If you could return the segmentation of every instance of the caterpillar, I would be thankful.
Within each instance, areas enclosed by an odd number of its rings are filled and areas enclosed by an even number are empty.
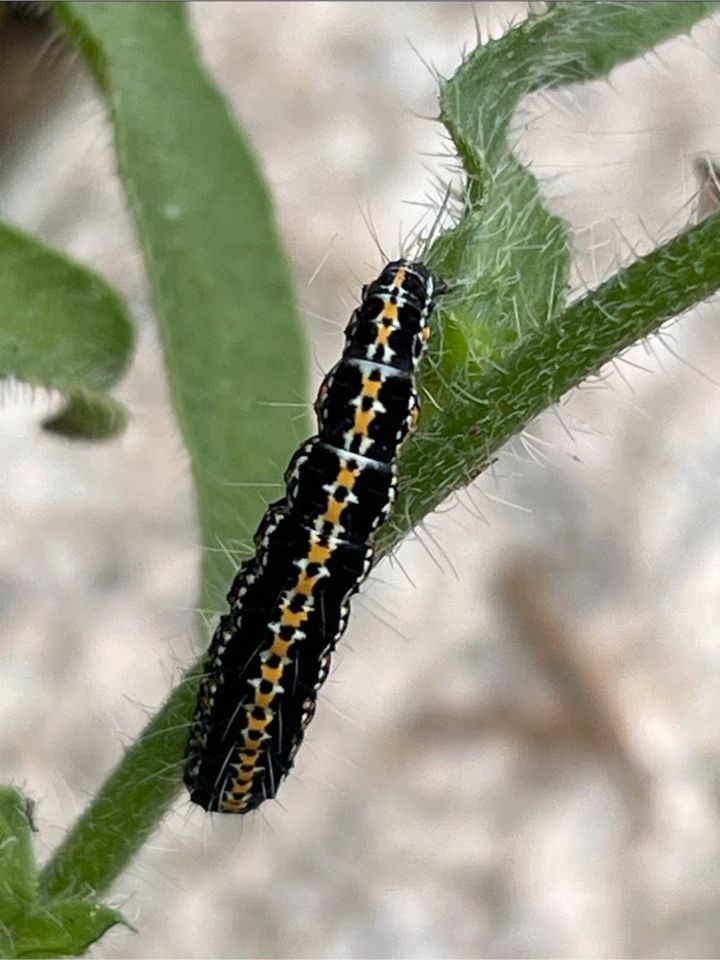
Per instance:
[[[347,624],[350,601],[371,569],[374,533],[387,517],[396,494],[398,449],[418,420],[420,405],[414,377],[427,341],[435,297],[448,289],[423,263],[401,259],[388,263],[374,281],[362,288],[362,300],[346,326],[343,356],[324,378],[314,406],[319,432],[303,443],[292,458],[285,473],[286,495],[269,506],[254,536],[256,555],[241,565],[228,594],[229,611],[220,618],[206,655],[185,755],[184,780],[193,802],[210,812],[246,813],[274,795],[292,766],[306,728],[315,713],[317,693],[329,673],[331,655]]]

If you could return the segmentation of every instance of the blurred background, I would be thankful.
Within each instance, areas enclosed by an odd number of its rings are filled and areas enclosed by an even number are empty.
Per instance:
[[[97,957],[536,957],[715,957],[720,955],[720,352],[717,306],[708,303],[636,348],[531,426],[470,489],[460,492],[374,573],[359,598],[295,770],[276,801],[249,818],[209,818],[183,798],[111,894],[140,933],[113,932],[93,951]],[[113,166],[110,128],[84,68],[49,21],[18,7],[1,11],[0,28],[0,214],[95,267],[123,291],[137,324],[139,341],[133,367],[118,391],[133,415],[125,436],[107,445],[78,445],[41,433],[37,423],[59,401],[21,388],[4,388],[0,423],[0,779],[20,784],[37,802],[38,850],[44,859],[194,656],[192,631],[199,550],[187,463],[168,402],[142,263]],[[190,10],[204,58],[258,152],[271,187],[305,317],[314,388],[341,348],[343,327],[360,289],[381,262],[367,220],[391,255],[414,224],[446,149],[435,116],[436,84],[423,59],[448,76],[476,41],[472,6],[462,3],[203,3]],[[697,161],[720,149],[720,18],[598,82],[525,101],[514,122],[521,156],[532,164],[550,204],[575,230],[575,290],[595,284],[625,261],[679,230],[715,201],[711,189],[698,201]],[[526,12],[523,3],[477,3],[474,10],[484,37],[499,35]]]

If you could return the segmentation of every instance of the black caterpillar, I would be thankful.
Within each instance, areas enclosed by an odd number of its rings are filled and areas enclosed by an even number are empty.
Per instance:
[[[331,654],[346,625],[350,599],[369,572],[373,554],[373,533],[388,515],[396,490],[396,461],[400,445],[416,423],[420,408],[414,377],[427,340],[435,296],[447,289],[423,264],[402,259],[388,264],[377,279],[362,289],[362,300],[345,330],[346,342],[341,359],[323,380],[315,405],[319,431],[299,448],[285,472],[286,497],[270,505],[255,535],[256,555],[242,565],[228,594],[229,612],[221,617],[208,651],[186,752],[184,778],[192,801],[209,811],[246,813],[274,795],[290,768],[316,706],[317,692],[328,675]]]

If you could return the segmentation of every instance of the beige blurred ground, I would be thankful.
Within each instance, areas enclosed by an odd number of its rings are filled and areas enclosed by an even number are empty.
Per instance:
[[[716,307],[705,305],[540,419],[482,478],[431,519],[363,591],[294,774],[275,802],[251,818],[211,820],[182,801],[111,894],[141,931],[112,933],[93,951],[97,957],[511,957],[717,957],[720,953],[720,360]],[[127,296],[140,332],[136,362],[119,391],[134,419],[121,441],[87,448],[44,436],[36,424],[54,400],[6,391],[0,419],[0,780],[20,783],[38,802],[39,852],[44,858],[192,656],[191,628],[199,551],[186,461],[169,411],[141,263],[113,169],[108,123],[77,63],[58,63],[47,99],[23,100],[21,117],[0,116],[0,213],[102,270]],[[438,127],[419,118],[435,112],[435,83],[415,52],[449,74],[476,31],[469,5],[450,3],[201,3],[192,12],[205,58],[259,152],[274,194],[312,344],[314,385],[340,349],[342,328],[359,286],[380,262],[363,213],[392,253],[413,222],[438,161],[421,156],[442,149]],[[532,161],[553,204],[576,228],[578,288],[687,223],[693,209],[692,157],[720,148],[720,22],[716,20],[601,83],[527,101],[516,121],[521,154]],[[476,5],[483,29],[497,33],[521,4]],[[36,78],[58,51],[44,40],[19,58]]]

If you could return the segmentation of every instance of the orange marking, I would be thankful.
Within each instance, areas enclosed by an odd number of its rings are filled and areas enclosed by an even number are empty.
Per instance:
[[[336,479],[336,483],[351,490],[360,473],[360,469],[350,469],[347,465],[343,465],[340,470],[337,478]]]
[[[238,781],[244,782],[252,778],[256,771],[254,769],[250,771],[244,771],[240,770],[235,772],[235,780],[240,780]],[[251,758],[251,761],[245,765],[251,766],[254,768],[256,765],[258,758]]]
[[[325,513],[322,517],[323,521],[328,522],[336,526],[340,525],[342,514],[347,505],[347,501],[342,502],[335,499],[331,494],[328,499],[328,505]]]
[[[262,679],[267,680],[275,684],[279,683],[282,677],[283,671],[282,665],[275,668],[269,667],[267,663],[263,663],[261,669]]]
[[[311,597],[315,586],[319,578],[317,574],[309,577],[304,571],[301,577],[298,578],[295,589],[296,595],[300,596]]]
[[[282,611],[281,620],[281,624],[284,626],[292,626],[296,628],[300,627],[308,617],[308,612],[304,610],[298,612],[294,612],[286,609]]]
[[[306,569],[299,576],[294,588],[293,593],[299,596],[303,595],[307,598],[311,597],[313,592],[314,587],[319,578],[319,573],[308,574]]]
[[[330,493],[328,497],[328,503],[325,514],[321,518],[337,527],[341,522],[341,517],[348,504],[348,500],[340,501],[336,499],[334,494]],[[351,470],[348,466],[343,464],[336,479],[336,485],[344,487],[349,491],[353,488],[360,473],[358,469]]]
[[[294,638],[288,639],[284,639],[277,634],[275,634],[275,638],[270,649],[271,655],[276,655],[280,657],[286,657],[288,651],[290,647],[294,642]]]
[[[312,544],[309,552],[308,561],[313,563],[324,564],[332,555],[332,547],[315,542]]]
[[[389,341],[390,336],[393,331],[393,327],[388,326],[388,327],[383,326],[379,328],[377,334],[376,345],[387,346]]]
[[[358,410],[355,415],[354,432],[355,433],[367,438],[370,424],[375,419],[375,413],[373,410],[367,411]]]
[[[255,730],[264,731],[265,729],[273,718],[272,716],[268,717],[267,713],[273,713],[268,710],[263,718],[256,718],[250,715],[247,717],[249,730]]]
[[[393,279],[393,285],[397,287],[402,287],[405,281],[406,277],[406,268],[400,268],[396,273]]]
[[[383,384],[382,380],[377,380],[367,377],[363,377],[362,382],[362,394],[365,396],[369,396],[376,400]]]

